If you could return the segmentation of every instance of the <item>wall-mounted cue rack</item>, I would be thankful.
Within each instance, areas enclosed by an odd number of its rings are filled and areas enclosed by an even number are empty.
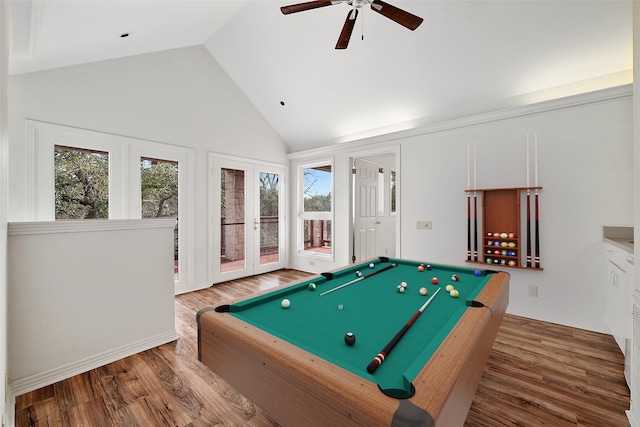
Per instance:
[[[543,187],[535,186],[531,187],[485,189],[474,189],[464,190],[467,194],[467,262],[489,264],[504,267],[542,270],[540,261],[539,240],[539,217],[538,213],[539,191]],[[522,217],[526,218],[526,234],[522,236]],[[526,209],[523,215],[521,205],[521,200],[524,196],[526,200]],[[478,216],[478,197],[481,197],[481,212]],[[480,216],[483,231],[478,231],[478,220]],[[534,215],[530,215],[533,209]]]

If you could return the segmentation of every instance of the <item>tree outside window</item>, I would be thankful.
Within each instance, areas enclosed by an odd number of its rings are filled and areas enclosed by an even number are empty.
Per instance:
[[[107,219],[109,215],[109,156],[107,152],[96,151],[59,146],[54,146],[55,201],[55,220],[78,219]]]

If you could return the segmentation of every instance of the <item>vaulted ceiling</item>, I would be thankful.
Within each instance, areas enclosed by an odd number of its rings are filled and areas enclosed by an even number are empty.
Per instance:
[[[18,74],[187,46],[204,45],[289,146],[291,152],[424,125],[428,123],[523,102],[536,101],[630,83],[632,64],[632,9],[631,0],[474,0],[434,0],[424,1],[386,0],[390,3],[425,19],[421,26],[412,32],[366,7],[361,8],[349,46],[344,50],[333,49],[350,7],[344,3],[283,16],[279,8],[297,1],[147,0],[11,0],[12,32],[9,73]]]

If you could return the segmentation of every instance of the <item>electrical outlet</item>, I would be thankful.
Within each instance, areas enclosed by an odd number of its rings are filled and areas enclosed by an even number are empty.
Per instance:
[[[417,221],[416,226],[417,229],[420,230],[431,230],[432,228],[432,222],[430,221]]]
[[[534,285],[530,285],[528,288],[530,298],[531,297],[538,297],[538,287]]]

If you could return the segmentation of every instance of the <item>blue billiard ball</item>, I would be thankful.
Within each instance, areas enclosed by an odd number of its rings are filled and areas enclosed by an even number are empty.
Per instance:
[[[374,267],[375,269],[375,264],[374,263],[370,263],[369,266],[369,268],[373,269]]]
[[[432,268],[433,267],[429,264],[427,264],[426,267],[427,270],[431,270]]]
[[[355,274],[357,277],[361,277],[362,275],[362,274],[359,270],[355,272]]]
[[[475,270],[474,273],[475,276],[480,276],[482,275],[482,271],[480,270]]]

